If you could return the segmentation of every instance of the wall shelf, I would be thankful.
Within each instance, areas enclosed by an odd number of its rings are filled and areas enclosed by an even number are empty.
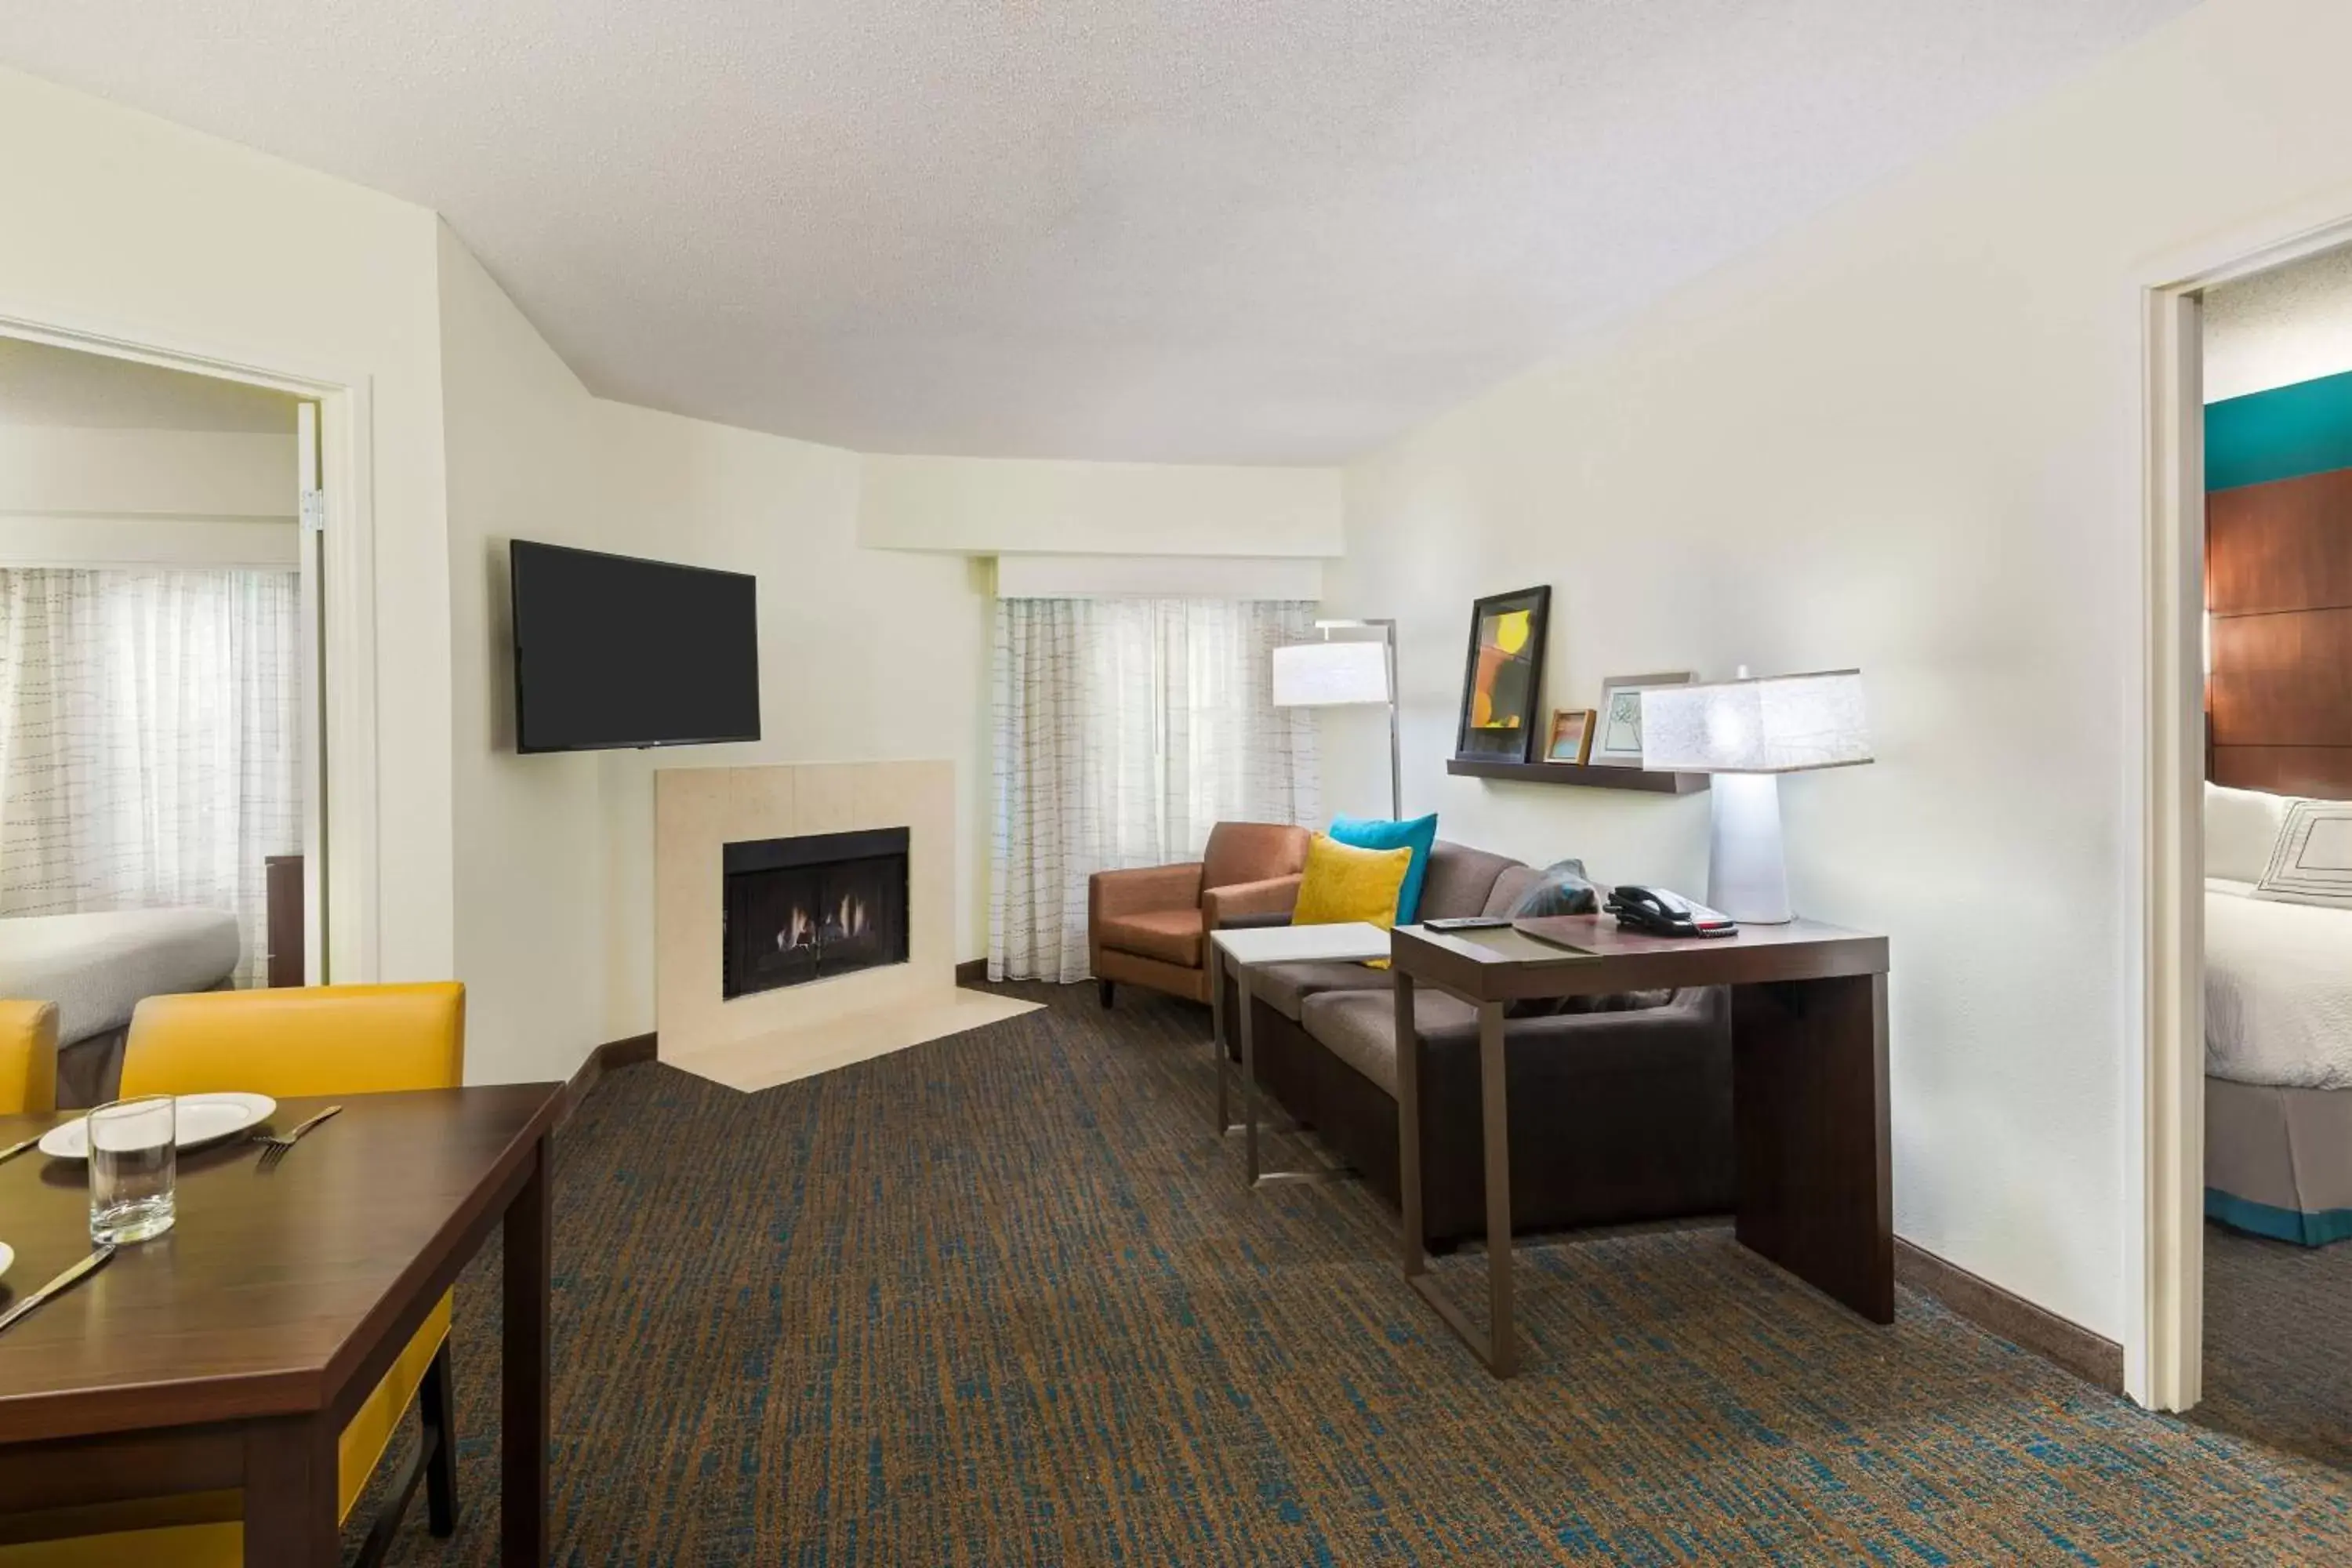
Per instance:
[[[1708,775],[1703,773],[1648,772],[1628,767],[1593,766],[1556,763],[1525,763],[1497,759],[1452,758],[1445,763],[1448,774],[1490,779],[1675,795],[1696,793],[1708,788]]]

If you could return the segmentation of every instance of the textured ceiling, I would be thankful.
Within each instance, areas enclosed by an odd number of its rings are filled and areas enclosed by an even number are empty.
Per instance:
[[[924,4],[918,0],[217,0],[182,5],[83,0],[0,6],[0,60],[437,208],[593,389],[606,396],[872,450],[1237,461],[1326,461],[1356,453],[1465,398],[2035,92],[2191,4],[2191,0],[1170,0],[1158,4]]]
[[[286,395],[236,383],[0,335],[0,425],[249,433],[295,434],[297,400]]]

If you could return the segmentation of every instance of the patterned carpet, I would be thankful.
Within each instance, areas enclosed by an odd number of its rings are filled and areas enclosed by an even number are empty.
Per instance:
[[[552,1561],[561,1564],[1340,1564],[1603,1561],[1621,1563],[2345,1562],[2352,1559],[2352,1483],[2313,1461],[2133,1409],[1907,1293],[1892,1331],[1867,1326],[1740,1249],[1719,1225],[1579,1238],[1522,1252],[1527,1373],[1496,1384],[1396,1277],[1387,1211],[1355,1186],[1244,1191],[1234,1150],[1211,1136],[1204,1014],[1127,990],[1113,1016],[1072,986],[1026,1017],[748,1098],[656,1065],[608,1077],[559,1140]],[[465,1517],[453,1542],[432,1542],[415,1506],[395,1562],[490,1565],[497,1559],[495,1258],[460,1289],[457,1355]],[[1471,1298],[1481,1259],[1464,1254],[1440,1265]]]
[[[2352,1471],[2352,1241],[2320,1248],[2306,1248],[2248,1236],[2209,1222],[2206,1227],[2205,1399],[2189,1417],[2198,1424],[2290,1450]]]

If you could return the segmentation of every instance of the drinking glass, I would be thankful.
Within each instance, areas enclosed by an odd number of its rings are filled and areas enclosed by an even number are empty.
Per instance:
[[[96,1242],[134,1243],[163,1235],[173,1226],[175,1216],[176,1121],[175,1100],[167,1094],[121,1100],[94,1109],[88,1116],[90,1235]]]

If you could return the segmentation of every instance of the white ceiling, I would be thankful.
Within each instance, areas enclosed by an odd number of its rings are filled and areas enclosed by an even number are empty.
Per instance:
[[[1333,460],[1379,444],[2044,88],[2193,3],[2189,0],[1166,0],[1155,5],[812,0],[216,0],[186,5],[84,0],[0,7],[0,60],[436,207],[593,390],[611,397],[872,450],[1250,462]]]
[[[228,381],[0,335],[0,426],[153,429],[207,432],[295,434],[297,400],[285,394]]]

